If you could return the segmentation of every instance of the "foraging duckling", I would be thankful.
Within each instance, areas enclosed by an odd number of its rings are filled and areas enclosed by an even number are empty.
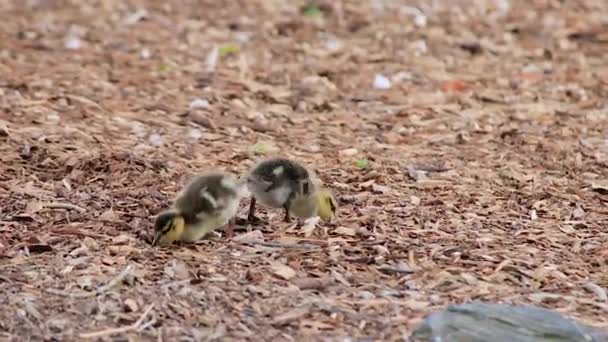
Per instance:
[[[255,220],[255,206],[257,201],[272,208],[283,208],[285,212],[284,222],[290,222],[290,213],[303,220],[318,215],[324,221],[330,220],[335,214],[337,207],[337,202],[334,196],[327,190],[318,187],[313,173],[297,162],[283,158],[273,158],[258,163],[249,173],[246,178],[248,190],[252,193],[248,219],[251,222]]]
[[[156,218],[153,245],[164,245],[179,241],[193,242],[202,238],[210,232],[220,228],[226,225],[226,235],[229,239],[234,233],[234,218],[245,189],[245,182],[238,179],[231,174],[220,172],[209,172],[195,177],[177,197],[172,208],[162,213]]]

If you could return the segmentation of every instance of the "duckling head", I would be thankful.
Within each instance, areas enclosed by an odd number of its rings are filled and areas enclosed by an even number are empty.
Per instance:
[[[154,238],[152,245],[167,245],[172,243],[179,239],[184,231],[185,223],[184,217],[175,211],[168,211],[162,213],[156,218]]]
[[[318,216],[324,221],[329,221],[335,216],[338,204],[333,194],[329,191],[325,189],[322,189],[316,192],[316,199],[318,211]]]

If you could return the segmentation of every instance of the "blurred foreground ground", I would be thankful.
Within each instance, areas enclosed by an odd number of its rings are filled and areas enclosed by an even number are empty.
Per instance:
[[[0,7],[0,340],[75,340],[88,336],[117,337],[106,330],[120,327],[136,340],[339,340],[398,340],[408,335],[424,316],[447,305],[476,299],[543,305],[600,327],[608,325],[608,305],[604,288],[608,287],[607,175],[608,3],[604,1],[359,1],[329,2],[307,7],[303,1],[31,1],[3,0]],[[155,215],[169,205],[174,195],[194,173],[213,168],[244,172],[261,156],[280,154],[306,161],[340,197],[339,220],[308,233],[281,222],[281,211],[262,211],[271,223],[246,237],[259,239],[255,245],[215,238],[196,245],[155,249],[146,242]]]

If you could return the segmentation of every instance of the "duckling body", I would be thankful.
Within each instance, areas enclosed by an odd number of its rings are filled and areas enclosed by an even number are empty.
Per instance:
[[[209,172],[195,177],[176,198],[173,208],[160,214],[157,218],[155,225],[155,243],[166,244],[178,241],[194,242],[204,237],[210,232],[227,225],[226,230],[227,236],[231,237],[233,233],[234,219],[246,184],[230,174],[221,172]]]
[[[301,219],[309,218],[319,214],[320,205],[330,200],[334,205],[328,214],[327,210],[322,210],[322,219],[329,219],[335,212],[336,202],[330,192],[318,188],[315,178],[313,173],[297,162],[284,158],[273,158],[261,162],[252,169],[247,177],[247,186],[252,195],[249,213],[249,221],[255,220],[255,206],[257,201],[271,208],[283,208],[285,212],[284,222],[290,222],[290,213]],[[328,194],[332,199],[327,199]]]

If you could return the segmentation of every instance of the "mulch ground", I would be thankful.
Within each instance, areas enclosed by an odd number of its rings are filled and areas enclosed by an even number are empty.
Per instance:
[[[113,340],[338,340],[345,341],[398,340],[408,336],[424,316],[449,304],[475,300],[538,304],[600,327],[608,326],[608,219],[608,125],[607,2],[599,0],[561,1],[488,0],[428,1],[137,1],[3,0],[0,11],[0,340],[78,340],[95,337]],[[176,193],[196,173],[218,168],[242,175],[260,158],[277,155],[292,157],[310,166],[337,195],[340,203],[338,219],[310,230],[282,222],[282,211],[259,209],[267,225],[242,228],[233,241],[218,236],[196,243],[154,249],[149,242],[154,216],[170,205]]]

